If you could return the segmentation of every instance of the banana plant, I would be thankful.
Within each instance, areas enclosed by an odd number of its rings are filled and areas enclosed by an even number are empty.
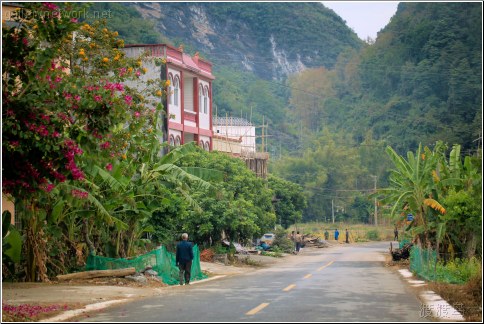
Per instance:
[[[7,210],[2,213],[2,264],[5,265],[12,275],[15,271],[15,264],[19,263],[21,254],[22,243],[22,239],[20,234],[13,224],[11,224],[11,213]]]
[[[433,220],[432,213],[429,208],[440,213],[445,213],[445,209],[438,200],[438,193],[435,186],[432,175],[442,158],[442,153],[446,148],[438,142],[433,152],[427,147],[423,148],[420,144],[416,153],[410,152],[407,153],[407,159],[397,154],[391,147],[387,147],[386,151],[393,163],[395,167],[391,172],[389,179],[390,184],[389,188],[380,190],[378,194],[385,195],[381,202],[394,205],[391,212],[392,216],[404,209],[408,212],[412,212],[415,216],[412,225],[416,227],[416,232],[419,240],[428,241],[430,223]]]

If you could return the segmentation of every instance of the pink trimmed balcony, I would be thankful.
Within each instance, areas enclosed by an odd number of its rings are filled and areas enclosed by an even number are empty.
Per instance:
[[[184,120],[194,122],[196,123],[196,119],[197,113],[192,111],[184,111]]]

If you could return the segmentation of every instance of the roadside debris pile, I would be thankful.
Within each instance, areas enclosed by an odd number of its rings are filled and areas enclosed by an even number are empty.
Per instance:
[[[411,243],[407,243],[403,245],[402,248],[393,249],[393,247],[391,243],[390,246],[390,252],[392,256],[392,260],[395,261],[403,260],[405,259],[409,259],[410,255],[411,246],[412,248],[413,244]]]
[[[310,235],[305,235],[307,236],[303,236],[303,245],[304,247],[308,247],[325,248],[330,246],[330,244],[326,241],[325,240],[318,237],[314,237]]]

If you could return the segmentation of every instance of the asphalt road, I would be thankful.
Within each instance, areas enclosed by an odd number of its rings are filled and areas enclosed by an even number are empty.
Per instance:
[[[117,322],[337,322],[420,322],[429,320],[421,316],[421,304],[415,295],[402,280],[399,275],[384,266],[383,253],[387,253],[389,243],[369,243],[364,245],[346,245],[325,249],[303,249],[301,254],[290,258],[288,262],[279,263],[276,267],[267,268],[248,273],[187,286],[178,286],[168,290],[161,296],[146,298],[100,311],[82,320],[92,322],[102,321]]]

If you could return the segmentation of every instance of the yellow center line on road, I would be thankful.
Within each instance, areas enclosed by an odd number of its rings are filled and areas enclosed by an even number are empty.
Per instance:
[[[283,289],[283,291],[289,291],[297,286],[294,284],[292,284]]]
[[[248,315],[253,315],[257,313],[269,305],[269,303],[261,303],[260,305],[254,308],[245,314]]]
[[[311,274],[306,274],[308,275],[304,276],[304,279],[307,279],[311,277],[313,275]]]
[[[317,271],[320,271],[329,266],[333,263],[334,263],[334,261],[330,261],[329,263],[323,266],[320,267],[320,269],[319,267]]]

